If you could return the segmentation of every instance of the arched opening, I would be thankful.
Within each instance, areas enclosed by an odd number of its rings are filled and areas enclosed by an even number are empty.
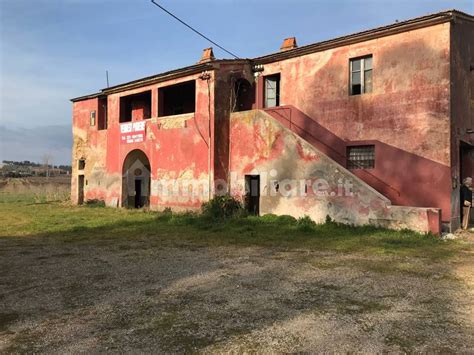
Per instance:
[[[240,78],[235,81],[233,91],[234,89],[234,95],[235,101],[234,106],[232,111],[235,112],[251,110],[254,102],[254,89],[252,85],[244,78]]]
[[[140,150],[133,150],[128,154],[123,163],[122,176],[122,207],[135,208],[140,208],[149,205],[150,195],[150,184],[151,168],[150,163],[145,153]]]

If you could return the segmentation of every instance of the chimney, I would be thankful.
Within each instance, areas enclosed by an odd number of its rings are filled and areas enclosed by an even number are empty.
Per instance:
[[[280,51],[285,51],[297,48],[296,38],[295,37],[285,38],[280,48]]]
[[[199,62],[197,63],[204,63],[209,62],[215,60],[215,59],[212,47],[211,47],[203,50],[203,53],[201,58]]]

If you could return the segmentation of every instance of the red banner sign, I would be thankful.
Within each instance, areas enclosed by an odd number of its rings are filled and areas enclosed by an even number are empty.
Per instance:
[[[120,124],[121,134],[121,143],[127,144],[130,143],[134,143],[143,142],[145,139],[145,132],[146,122],[144,121],[124,123]]]

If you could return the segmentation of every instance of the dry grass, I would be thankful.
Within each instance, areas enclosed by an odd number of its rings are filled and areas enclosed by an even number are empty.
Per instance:
[[[64,201],[69,200],[70,192],[70,177],[60,176],[62,177],[49,177],[51,178],[41,177],[15,178],[0,178],[0,203],[22,202],[41,203]]]

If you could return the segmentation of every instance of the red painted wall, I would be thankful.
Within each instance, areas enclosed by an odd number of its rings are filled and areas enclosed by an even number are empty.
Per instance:
[[[450,202],[451,197],[450,122],[450,25],[447,23],[398,34],[294,58],[264,64],[264,71],[258,86],[257,105],[263,107],[263,76],[280,73],[281,79],[280,104],[295,107],[300,124],[318,138],[321,144],[344,141],[347,145],[375,141],[376,147],[376,168],[367,172],[359,171],[354,172],[397,204],[413,206],[442,208],[443,221],[449,222],[451,217]],[[369,55],[373,55],[373,92],[355,96],[349,96],[349,59]],[[325,153],[336,159],[345,148],[339,143],[329,143],[337,152],[326,149]],[[312,127],[310,119],[317,123]]]
[[[148,103],[144,101],[140,100],[141,101],[133,101],[131,111],[132,109],[132,121],[136,121],[145,119],[150,117],[150,108]]]
[[[424,232],[440,233],[440,209],[412,207],[393,206],[389,200],[345,169],[341,168],[335,161],[326,157],[310,143],[300,138],[298,134],[290,132],[277,120],[261,111],[246,111],[232,114],[230,130],[231,142],[230,146],[232,179],[231,180],[231,194],[244,200],[245,175],[260,175],[260,187],[259,210],[261,214],[273,213],[278,215],[287,214],[298,218],[307,215],[320,224],[324,222],[327,216],[338,222],[359,225],[370,224],[399,229],[408,228]],[[350,193],[344,193],[346,183],[350,185]],[[274,189],[276,181],[279,185],[279,190]],[[322,184],[323,188],[318,190],[318,184]]]
[[[281,123],[309,142],[322,152],[344,166],[347,145],[375,144],[376,160],[374,169],[352,171],[396,204],[411,206],[442,208],[442,221],[452,223],[459,218],[458,200],[460,176],[459,142],[474,143],[467,129],[472,129],[474,80],[469,68],[474,61],[474,25],[457,20],[457,24],[444,23],[284,60],[270,62],[265,58],[264,71],[255,84],[250,62],[217,62],[209,82],[200,79],[198,74],[108,95],[108,130],[101,131],[89,126],[89,111],[98,110],[98,98],[74,102],[73,123],[75,142],[73,167],[81,156],[87,157],[88,163],[84,172],[94,183],[86,189],[86,198],[101,197],[109,201],[120,196],[122,167],[124,158],[133,149],[142,149],[150,160],[153,180],[185,176],[208,178],[208,153],[210,152],[210,178],[227,180],[229,172],[229,121],[232,85],[236,78],[246,78],[256,89],[254,108],[263,108],[263,76],[279,73],[281,77],[280,108],[266,111]],[[196,112],[185,120],[185,126],[165,130],[158,117],[158,88],[196,79]],[[120,143],[119,109],[120,97],[138,93],[147,90],[152,90],[151,119],[146,120],[146,142],[124,145]],[[349,96],[349,59],[369,55],[373,55],[373,91],[365,95]],[[177,206],[198,207],[204,198],[198,201],[173,201]],[[152,192],[151,203],[157,206],[171,204]],[[464,171],[472,170],[473,163],[471,154],[463,158]],[[143,116],[142,108],[136,107],[133,120],[141,120]],[[73,198],[75,186],[76,169],[73,180]],[[253,141],[247,143],[252,148]]]
[[[208,179],[208,148],[206,142],[209,135],[209,118],[213,127],[214,120],[213,97],[213,75],[211,71],[210,92],[206,81],[200,80],[198,74],[133,90],[108,95],[108,130],[102,130],[89,126],[90,110],[97,110],[98,98],[74,102],[73,117],[74,142],[73,155],[73,167],[77,166],[77,160],[83,156],[86,160],[85,178],[88,182],[85,191],[85,199],[102,199],[110,204],[121,200],[123,162],[130,151],[140,149],[147,155],[151,166],[152,189],[150,201],[153,207],[170,205],[169,201],[163,201],[162,197],[154,193],[152,180],[169,179],[181,179],[184,175],[188,179]],[[138,93],[147,90],[152,90],[151,119],[146,120],[146,137],[144,142],[125,144],[120,142],[120,97]],[[194,114],[157,118],[158,108],[158,87],[196,79],[196,108]],[[175,200],[170,204],[180,207],[199,207],[207,198],[207,194],[193,200],[185,198]],[[142,120],[145,106],[137,104],[133,109],[133,122]],[[73,176],[72,198],[77,198],[77,176],[80,172],[75,169]],[[213,133],[211,129],[211,151],[213,148]],[[211,153],[211,176],[214,157]],[[211,104],[210,117],[208,108],[209,96]],[[166,119],[167,125],[161,125]],[[176,119],[181,120],[176,124]]]

